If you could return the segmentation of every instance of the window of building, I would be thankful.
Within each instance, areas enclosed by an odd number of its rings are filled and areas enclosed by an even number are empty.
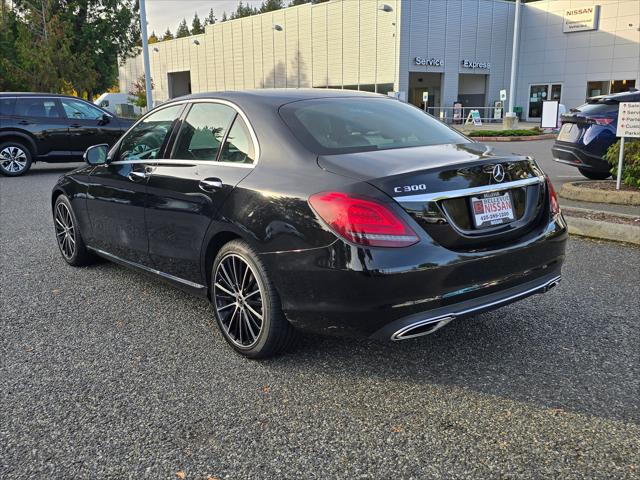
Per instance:
[[[222,139],[236,112],[233,108],[226,105],[214,103],[196,103],[190,110],[181,128],[174,152],[173,158],[192,160],[215,161]]]
[[[630,88],[634,88],[636,84],[635,78],[628,80],[617,80],[589,81],[587,84],[587,98],[596,96],[612,94],[628,91]]]
[[[635,87],[635,80],[612,80],[610,87],[610,92],[611,94],[629,91],[629,89]]]

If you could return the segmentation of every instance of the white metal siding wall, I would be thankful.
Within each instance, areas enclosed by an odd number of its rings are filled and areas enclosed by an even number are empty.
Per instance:
[[[529,89],[530,84],[563,83],[561,102],[569,109],[585,102],[587,81],[636,80],[636,88],[640,83],[640,0],[546,0],[525,5],[523,13],[517,94],[517,105],[522,106],[526,115],[528,105]],[[567,33],[563,33],[563,17],[566,9],[600,5],[599,30]]]
[[[397,12],[400,8],[399,0],[386,0],[382,2],[393,7],[393,12],[378,11],[379,0],[334,0],[317,5],[308,4],[207,26],[205,34],[153,44],[150,48],[152,75],[155,84],[154,99],[163,101],[169,98],[167,73],[186,70],[190,71],[192,91],[225,90],[278,87],[319,87],[384,83],[393,83],[397,74],[396,47],[396,34],[398,30]],[[132,82],[142,74],[141,56],[128,60],[120,69],[120,89],[127,92]],[[276,24],[281,26],[283,30],[274,30]],[[200,45],[192,43],[197,38]]]
[[[402,4],[401,18],[400,63],[400,79],[397,89],[409,93],[409,72],[424,72],[443,73],[440,106],[452,106],[457,99],[459,78],[459,74],[474,74],[489,75],[486,100],[488,104],[499,98],[499,89],[506,88],[510,67],[511,45],[511,34],[513,26],[514,4],[497,0],[413,0]],[[463,68],[460,63],[463,59],[492,63],[489,70]],[[444,66],[423,66],[415,65],[415,57],[444,60]]]

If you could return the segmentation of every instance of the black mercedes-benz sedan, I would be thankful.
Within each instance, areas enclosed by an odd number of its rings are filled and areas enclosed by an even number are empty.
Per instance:
[[[290,89],[200,94],[176,99],[158,107],[139,120],[112,148],[98,144],[85,153],[86,166],[62,176],[51,192],[56,239],[63,258],[74,267],[88,264],[98,256],[146,271],[211,300],[216,322],[229,345],[252,359],[269,356],[286,348],[300,330],[398,341],[432,333],[449,322],[549,290],[559,282],[568,231],[551,183],[533,159],[525,156],[496,154],[491,148],[472,141],[414,107],[385,96],[348,91]]]

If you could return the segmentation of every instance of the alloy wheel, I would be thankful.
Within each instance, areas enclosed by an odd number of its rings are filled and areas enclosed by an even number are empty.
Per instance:
[[[215,270],[213,290],[214,304],[222,327],[230,340],[240,348],[250,348],[258,341],[263,325],[263,292],[253,269],[243,258],[236,254],[231,253],[222,258]]]
[[[73,223],[73,219],[70,211],[66,204],[61,202],[57,204],[55,211],[55,228],[57,240],[61,251],[63,255],[66,259],[71,259],[75,253],[76,247],[76,242],[75,229]]]
[[[27,154],[23,149],[17,146],[7,146],[0,151],[0,167],[5,171],[9,173],[18,173],[25,169],[27,164]]]

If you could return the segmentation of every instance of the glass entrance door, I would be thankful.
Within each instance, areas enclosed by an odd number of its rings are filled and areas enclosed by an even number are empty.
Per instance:
[[[542,102],[548,100],[555,100],[560,101],[561,98],[562,84],[534,84],[530,86],[529,99],[528,113],[527,117],[530,119],[537,119],[541,118],[542,110]]]

